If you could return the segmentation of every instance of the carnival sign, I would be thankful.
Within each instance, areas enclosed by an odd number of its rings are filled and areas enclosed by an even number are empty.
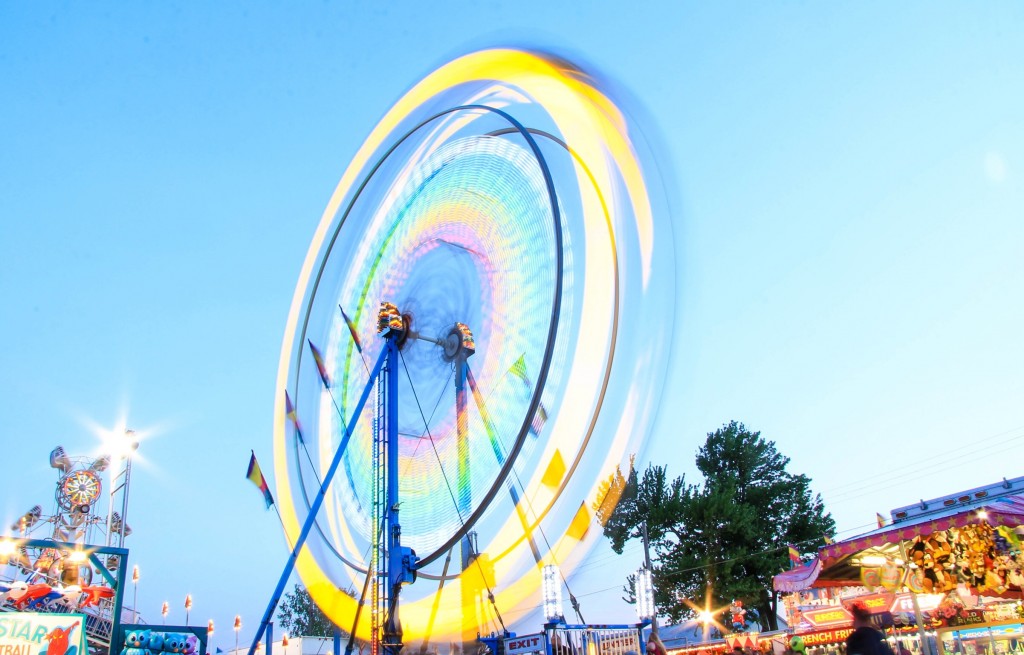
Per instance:
[[[853,631],[851,627],[832,630],[827,630],[800,635],[804,642],[805,646],[812,646],[844,642]]]
[[[844,625],[850,625],[852,622],[852,616],[846,608],[841,606],[831,606],[802,611],[802,619],[816,629],[821,629]]]
[[[516,655],[541,651],[546,651],[546,636],[542,633],[509,638],[505,639],[505,651],[506,655]]]
[[[85,632],[85,616],[80,614],[7,613],[0,616],[0,655],[87,655]]]

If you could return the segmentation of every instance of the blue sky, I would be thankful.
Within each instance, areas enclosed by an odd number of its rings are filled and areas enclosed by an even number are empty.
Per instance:
[[[480,47],[506,45],[550,48],[606,75],[625,91],[662,157],[660,170],[674,202],[677,291],[672,357],[658,423],[645,458],[693,476],[693,456],[705,433],[734,418],[774,439],[797,471],[808,474],[847,535],[872,524],[874,512],[1018,475],[1024,447],[1024,302],[1024,39],[1024,7],[1014,3],[586,3],[338,3],[3,4],[0,10],[0,392],[7,474],[0,481],[0,517],[7,523],[33,503],[49,504],[56,479],[45,458],[55,444],[85,454],[98,444],[86,424],[128,424],[151,435],[141,446],[130,511],[132,560],[142,568],[139,608],[156,621],[161,601],[172,601],[171,621],[182,620],[185,593],[195,596],[194,620],[216,619],[219,645],[231,647],[230,620],[240,612],[250,636],[286,555],[279,527],[242,476],[251,449],[269,463],[273,388],[284,323],[302,259],[324,206],[348,161],[380,116],[412,83],[454,56]],[[591,620],[611,620],[623,612],[618,586],[582,575],[575,590]],[[597,552],[590,573],[618,564],[607,552]],[[641,562],[635,546],[624,557]]]

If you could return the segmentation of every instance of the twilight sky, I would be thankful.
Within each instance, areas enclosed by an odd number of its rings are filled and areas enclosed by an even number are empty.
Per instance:
[[[184,594],[195,597],[192,621],[216,620],[215,645],[233,647],[232,617],[243,614],[242,640],[254,629],[286,556],[278,521],[243,477],[251,448],[270,469],[272,398],[284,324],[302,260],[324,206],[352,155],[383,113],[411,84],[454,56],[486,46],[540,47],[557,52],[610,78],[626,92],[662,156],[660,172],[673,199],[677,297],[670,368],[655,433],[640,462],[667,464],[672,475],[695,476],[692,457],[707,432],[734,418],[775,441],[795,471],[807,473],[846,537],[873,526],[875,512],[1019,475],[1024,437],[1024,71],[1024,6],[1014,3],[855,3],[540,2],[394,3],[5,3],[0,9],[0,393],[6,474],[0,477],[0,526],[38,502],[49,509],[56,478],[46,459],[53,445],[86,455],[99,447],[94,431],[126,422],[144,436],[129,509],[131,563],[140,565],[139,607],[155,623],[161,602],[171,601],[171,622],[184,621]],[[622,582],[602,571],[636,568],[643,553],[635,544],[619,559],[602,546],[571,583],[590,621],[633,620],[620,598]]]

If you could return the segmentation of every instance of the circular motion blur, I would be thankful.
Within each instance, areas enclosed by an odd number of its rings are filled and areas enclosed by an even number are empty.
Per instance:
[[[321,219],[304,263],[288,318],[278,376],[274,448],[278,501],[287,540],[294,547],[325,480],[332,476],[296,565],[305,586],[334,622],[364,639],[396,629],[386,625],[400,595],[401,638],[407,646],[451,642],[508,627],[538,607],[542,566],[555,563],[566,579],[600,534],[597,516],[618,501],[613,476],[641,448],[654,414],[667,361],[673,278],[671,233],[627,118],[586,73],[552,56],[515,50],[487,50],[460,57],[416,84],[382,119],[352,160]]]

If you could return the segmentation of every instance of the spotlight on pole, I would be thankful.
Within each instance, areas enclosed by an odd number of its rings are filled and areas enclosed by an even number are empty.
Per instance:
[[[558,566],[551,564],[543,566],[542,575],[542,597],[545,617],[548,622],[558,622],[563,621],[560,576]]]
[[[644,566],[637,570],[635,580],[636,611],[639,621],[651,620],[655,615],[655,609],[652,572]]]

